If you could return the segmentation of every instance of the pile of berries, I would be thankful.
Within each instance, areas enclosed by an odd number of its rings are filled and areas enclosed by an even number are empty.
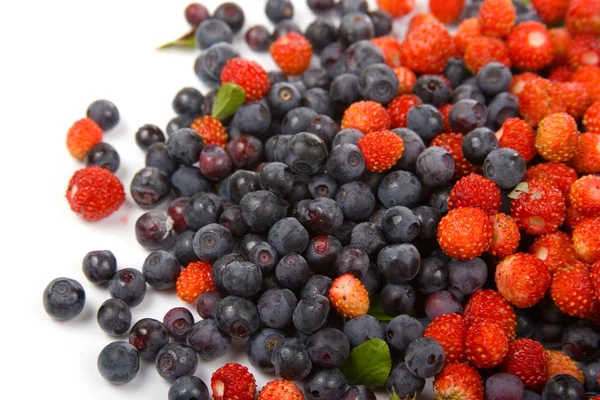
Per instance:
[[[90,251],[83,260],[83,273],[92,284],[108,283],[110,298],[98,309],[97,322],[108,335],[130,337],[105,346],[98,358],[98,371],[110,382],[120,384],[134,380],[142,359],[153,359],[159,375],[171,383],[169,400],[209,399],[209,387],[194,375],[200,359],[213,360],[225,356],[234,340],[245,340],[249,365],[278,377],[258,391],[258,399],[374,399],[373,386],[384,386],[395,399],[414,398],[432,377],[434,399],[585,399],[600,395],[600,0],[579,0],[485,1],[429,0],[430,12],[413,15],[403,41],[391,35],[393,18],[412,12],[414,0],[377,0],[380,10],[370,11],[364,0],[307,0],[316,14],[336,7],[340,16],[339,27],[319,16],[303,33],[292,21],[294,7],[290,0],[267,0],[265,10],[276,29],[256,26],[246,30],[246,42],[255,51],[269,51],[280,70],[267,72],[257,62],[242,58],[231,43],[244,24],[244,13],[238,5],[224,2],[211,16],[204,6],[194,3],[185,10],[201,52],[193,69],[202,81],[218,88],[204,94],[193,88],[182,88],[172,101],[176,115],[164,132],[156,125],[144,125],[135,134],[136,143],[146,151],[146,166],[136,174],[129,188],[131,198],[144,209],[170,201],[167,213],[148,211],[135,222],[138,243],[151,251],[141,269],[119,269],[111,251]],[[118,124],[119,114],[113,103],[103,100],[91,104],[86,118],[76,122],[67,133],[69,154],[87,164],[69,180],[66,197],[73,211],[89,222],[106,218],[121,206],[126,194],[115,173],[120,163],[116,150],[102,141],[103,133]],[[214,400],[253,400],[257,392],[255,379],[245,366],[233,362],[214,371],[210,384]],[[74,319],[85,306],[85,290],[76,280],[58,277],[44,291],[44,308],[54,319]],[[131,309],[144,301],[147,285],[159,290],[175,289],[182,302],[195,305],[199,320],[185,307],[172,308],[161,321],[147,317],[132,324]],[[383,342],[392,367],[365,363],[360,368],[385,370],[387,378],[377,384],[351,369],[369,344]],[[458,22],[454,36],[443,24]]]

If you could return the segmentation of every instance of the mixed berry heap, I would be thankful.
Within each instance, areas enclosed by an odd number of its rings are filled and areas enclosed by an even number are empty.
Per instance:
[[[193,40],[202,51],[194,66],[198,78],[216,89],[204,94],[193,88],[182,88],[172,101],[176,115],[163,131],[151,123],[138,129],[134,139],[146,153],[146,166],[135,175],[129,189],[132,200],[147,209],[171,200],[167,213],[147,211],[134,224],[138,242],[151,251],[140,269],[119,269],[111,251],[91,251],[83,260],[83,273],[94,284],[108,283],[110,298],[98,309],[98,324],[108,335],[130,337],[107,345],[98,356],[98,370],[110,383],[123,384],[135,378],[142,359],[154,359],[158,374],[171,383],[169,400],[209,399],[208,385],[193,375],[200,362],[224,357],[234,340],[246,340],[247,363],[278,378],[260,389],[245,365],[228,363],[214,372],[209,387],[214,400],[289,399],[375,399],[372,389],[384,386],[394,399],[414,398],[432,377],[435,400],[581,399],[599,396],[600,387],[600,0],[581,0],[485,1],[430,0],[430,13],[413,14],[404,39],[392,36],[392,20],[413,11],[414,0],[378,0],[379,10],[371,11],[364,0],[307,0],[317,15],[335,7],[339,12],[339,25],[320,16],[303,31],[293,22],[294,6],[290,0],[267,0],[266,14],[276,27],[254,26],[245,31],[246,44],[256,51],[269,51],[279,70],[268,72],[257,62],[240,57],[231,40],[244,27],[244,12],[234,3],[224,3],[211,14],[201,4],[191,4],[184,14],[194,28],[186,40]],[[91,222],[110,216],[124,202],[125,192],[115,173],[120,163],[117,151],[102,141],[104,132],[118,124],[119,112],[111,102],[97,101],[66,134],[69,154],[88,165],[71,177],[66,196],[73,211]],[[57,278],[44,291],[44,308],[54,319],[74,319],[85,306],[85,289],[73,279]],[[173,289],[184,303],[194,304],[200,319],[183,306],[168,311],[162,321],[146,317],[132,325],[131,309],[144,301],[147,284],[159,290]],[[459,24],[453,35],[444,23]]]

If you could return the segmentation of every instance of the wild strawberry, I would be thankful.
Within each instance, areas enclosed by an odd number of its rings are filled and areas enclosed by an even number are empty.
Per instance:
[[[437,24],[423,24],[408,33],[401,46],[400,58],[402,65],[417,73],[426,74],[440,74],[444,69],[448,58],[454,55],[455,49],[452,38],[447,30],[443,25]]]
[[[478,174],[469,174],[458,181],[454,186],[448,198],[448,205],[450,209],[461,207],[473,207],[481,209],[489,214],[493,214],[497,213],[501,205],[500,189],[490,180]]]
[[[274,61],[286,75],[301,75],[309,67],[312,56],[312,47],[309,41],[301,34],[295,32],[291,32],[278,38],[270,47],[270,53]]]
[[[125,194],[123,186],[121,182],[113,173],[106,169],[96,166],[89,166],[75,172],[69,181],[66,193],[66,197],[69,203],[71,210],[78,214],[86,221],[97,221],[107,217],[120,208],[125,199]]]
[[[67,141],[66,139],[67,148],[71,156],[79,160],[83,160],[85,156],[91,148],[102,141],[103,133],[102,129],[90,118],[85,118],[77,121],[72,125],[67,133]]]
[[[546,350],[546,370],[548,379],[559,374],[568,374],[574,377],[583,384],[584,382],[585,378],[582,372],[575,362],[567,355],[560,351],[550,350]]]
[[[588,267],[581,268],[566,266],[555,272],[550,291],[553,301],[562,312],[571,316],[581,318],[586,318],[592,314],[596,307],[596,302],[595,289],[592,283]]]
[[[512,66],[508,48],[502,40],[485,36],[481,36],[472,39],[467,46],[464,55],[464,60],[465,64],[470,71],[475,74],[485,65],[491,62],[498,62],[510,67]]]
[[[600,67],[590,66],[585,66],[578,69],[573,75],[571,81],[574,82],[579,82],[585,84],[589,94],[593,101],[600,101]]]
[[[508,351],[509,341],[504,330],[500,326],[493,322],[489,321],[481,321],[473,324],[468,328],[466,336],[466,348],[467,356],[471,364],[478,368],[491,368],[500,364]]]
[[[568,52],[568,59],[570,67],[574,70],[576,70],[583,66],[600,66],[600,39],[593,35],[575,35],[572,39]]]
[[[412,32],[423,25],[432,24],[436,24],[441,26],[445,25],[439,21],[434,15],[428,12],[423,12],[421,13],[417,13],[413,15],[410,19],[407,29],[406,36]]]
[[[571,187],[569,197],[571,205],[577,209],[581,213],[589,217],[595,217],[600,216],[600,176],[592,175],[586,175],[575,181]]]
[[[221,75],[221,84],[232,83],[236,84],[242,88],[245,92],[245,100],[247,103],[257,101],[263,98],[269,92],[270,86],[270,81],[267,73],[261,65],[254,61],[249,60],[238,57],[227,61],[222,70]]]
[[[183,269],[176,283],[177,294],[180,299],[188,303],[194,303],[199,296],[205,292],[217,290],[213,282],[212,277],[212,266],[202,261],[199,261],[190,263],[187,267]]]
[[[595,287],[596,299],[599,303],[600,301],[600,262],[595,262],[591,267],[591,277],[592,283]]]
[[[400,59],[400,44],[394,37],[390,36],[384,36],[371,39],[371,42],[377,46],[383,53],[385,58],[385,63],[389,66],[393,68],[401,66]]]
[[[569,0],[532,0],[531,2],[538,15],[539,15],[543,22],[549,25],[553,25],[558,23],[562,21],[567,10],[569,4]]]
[[[519,96],[522,92],[526,84],[532,80],[539,79],[539,75],[531,72],[525,72],[523,73],[514,75],[509,92],[514,95]]]
[[[435,146],[442,147],[451,154],[454,160],[455,167],[454,178],[458,179],[471,173],[480,171],[480,168],[466,160],[462,151],[462,143],[464,139],[464,134],[450,132],[448,133],[443,133],[438,135],[430,142],[430,146]]]
[[[596,101],[590,105],[585,111],[583,115],[583,119],[582,121],[586,131],[591,132],[600,133],[600,101]]]
[[[533,21],[527,21],[519,24],[512,30],[506,40],[512,65],[517,69],[536,71],[548,66],[553,61],[553,49],[549,33],[545,25],[541,23]]]
[[[583,174],[595,174],[600,173],[600,133],[587,132],[580,135],[578,139],[578,148],[575,155],[570,162],[578,173]]]
[[[527,162],[531,161],[537,153],[535,146],[535,132],[529,124],[520,118],[507,118],[504,122],[501,128],[496,133],[496,137],[498,138],[500,147],[505,148],[510,148],[518,152],[525,160]]]
[[[570,67],[563,65],[558,66],[552,69],[548,76],[548,79],[553,82],[558,82],[562,83],[566,82],[570,82],[574,72]]]
[[[329,298],[333,306],[342,317],[349,319],[366,314],[369,308],[369,300],[368,293],[361,281],[351,274],[344,274],[335,279],[332,284],[329,291]]]
[[[413,87],[416,82],[416,77],[415,73],[411,70],[405,67],[399,66],[401,67],[392,68],[399,82],[399,88],[398,95],[400,96],[406,94],[411,94]]]
[[[546,355],[545,350],[541,344],[533,339],[522,338],[514,341],[509,344],[509,350],[502,364],[502,371],[510,373],[518,376],[524,384],[526,388],[534,390],[541,389],[547,381],[546,364]]]
[[[478,16],[480,24],[480,28],[483,35],[498,38],[505,38],[510,32],[514,25],[516,17],[516,11],[513,4],[510,0],[485,0],[481,5]]]
[[[391,168],[400,158],[404,150],[404,143],[401,137],[393,132],[385,130],[386,131],[372,132],[367,134],[359,139],[357,144],[364,156],[366,168],[373,172],[383,172]]]
[[[442,218],[439,224],[437,237],[439,245],[444,253],[453,258],[457,258],[462,260],[471,259],[480,255],[488,249],[491,243],[492,229],[487,213],[480,209],[469,207],[461,207],[449,211],[449,213]]]
[[[352,128],[357,129],[366,134],[372,132],[386,130],[390,129],[391,120],[389,115],[385,108],[379,103],[372,101],[360,101],[362,102],[353,103],[345,112],[341,124],[341,129]]]
[[[560,97],[556,85],[548,80],[539,77],[526,83],[518,97],[519,101],[519,110],[524,119],[531,125],[536,127],[544,117],[556,113],[564,112],[565,108],[561,98]]]
[[[577,261],[577,255],[573,246],[571,238],[568,234],[557,230],[556,232],[536,237],[529,249],[529,253],[535,256],[544,262],[552,274],[561,268],[571,265]]]
[[[530,307],[536,304],[543,298],[551,283],[551,276],[548,267],[539,259],[529,254],[523,253],[516,253],[500,261],[498,265],[495,274],[495,280],[498,290],[509,302],[517,307],[522,308]]]
[[[439,111],[443,118],[444,122],[444,127],[441,133],[450,133],[452,132],[451,125],[450,127],[449,115],[453,105],[451,104],[445,104],[439,108]]]
[[[568,232],[572,234],[575,227],[581,222],[587,218],[586,216],[581,213],[573,206],[570,205],[566,207],[564,227],[566,228]]]
[[[443,348],[445,353],[446,359],[445,361],[446,365],[458,362],[465,362],[467,358],[465,347],[466,328],[462,315],[455,313],[444,314],[434,319],[425,330],[424,335],[426,337],[432,338],[439,342]]]
[[[568,58],[567,54],[570,46],[571,40],[571,36],[567,29],[563,28],[553,28],[549,29],[550,36],[554,55],[553,64],[558,66],[560,65],[564,65],[568,63]]]
[[[248,370],[248,368],[237,363],[228,363],[218,369],[212,374],[211,381],[211,388],[213,392],[213,396],[214,400],[253,400],[256,392],[256,384],[254,376]]]
[[[490,223],[491,221],[493,231],[491,244],[488,253],[496,257],[503,258],[509,255],[514,254],[518,247],[520,239],[520,234],[518,226],[513,218],[503,213],[499,213],[490,216]]]
[[[511,214],[516,221],[520,229],[529,234],[534,235],[539,235],[551,233],[555,231],[562,225],[565,215],[565,202],[564,197],[558,188],[547,181],[534,180],[527,182],[523,182],[516,186],[516,187],[510,195],[511,199]]]
[[[379,8],[389,13],[394,18],[400,17],[409,13],[414,9],[415,5],[415,0],[377,0],[377,4]]]
[[[539,124],[536,136],[535,147],[539,154],[547,160],[557,162],[564,162],[570,160],[575,154],[577,150],[578,135],[579,135],[577,124],[574,118],[566,113],[562,112],[549,115],[543,118]]]
[[[197,132],[202,138],[205,144],[214,144],[224,148],[227,144],[228,140],[228,135],[226,130],[220,121],[210,116],[203,116],[194,120],[190,127]]]
[[[391,128],[398,128],[407,126],[407,115],[409,110],[415,105],[421,104],[422,102],[419,97],[411,94],[405,94],[395,98],[388,104],[387,109],[391,122]]]
[[[565,18],[566,25],[571,34],[587,34],[600,35],[600,0],[571,0]]]
[[[487,289],[480,289],[474,293],[466,304],[464,310],[464,322],[467,327],[477,322],[486,321],[493,322],[502,327],[509,341],[513,341],[516,336],[517,316],[511,304],[499,293],[493,290]]]
[[[429,0],[429,8],[431,12],[440,22],[445,23],[449,23],[453,22],[458,19],[464,7],[465,1],[463,0]]]
[[[293,382],[285,380],[275,380],[267,383],[260,391],[258,395],[258,400],[304,400],[303,394],[299,387]]]
[[[469,400],[483,400],[484,396],[484,391],[482,379],[476,369],[468,365],[459,363],[446,365],[442,370],[435,378],[433,384],[433,391],[434,399],[439,400],[456,400],[460,399]]]
[[[570,192],[571,185],[578,179],[576,171],[572,168],[562,163],[550,162],[536,164],[528,169],[524,178],[525,182],[536,180],[548,181],[561,191],[566,200]]]
[[[471,41],[475,38],[482,36],[481,31],[479,27],[479,20],[474,17],[465,19],[459,24],[454,37],[456,45],[461,53],[463,55]]]
[[[581,83],[573,82],[566,82],[562,83],[557,83],[556,86],[558,93],[565,107],[565,112],[569,114],[574,118],[577,119],[581,118],[586,110],[592,102],[591,98],[585,85]]]

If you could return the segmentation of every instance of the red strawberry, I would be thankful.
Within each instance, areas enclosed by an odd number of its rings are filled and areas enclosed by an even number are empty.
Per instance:
[[[502,364],[502,371],[510,373],[518,376],[524,384],[526,388],[534,390],[541,389],[547,381],[546,364],[546,354],[544,348],[539,342],[525,338],[514,340],[510,343],[508,352]]]
[[[482,379],[476,369],[468,365],[459,363],[446,365],[439,374],[435,377],[433,385],[433,392],[435,400],[484,400],[484,391]]]
[[[595,287],[596,299],[599,303],[600,301],[600,262],[595,262],[591,267],[591,277],[592,283]]]
[[[570,160],[575,154],[577,150],[578,135],[579,135],[577,124],[574,118],[570,115],[563,112],[548,115],[541,120],[538,127],[535,144],[536,149],[541,156],[547,160],[557,162],[564,162]]]
[[[575,181],[571,187],[569,197],[571,205],[578,211],[584,215],[590,217],[595,217],[600,216],[600,176],[592,175],[586,175]]]
[[[400,66],[400,67],[393,68],[393,70],[398,79],[399,83],[399,88],[398,95],[411,94],[413,87],[416,82],[416,77],[415,73],[411,70],[405,67]]]
[[[190,263],[187,267],[183,269],[176,283],[177,294],[180,299],[188,303],[194,303],[199,296],[204,292],[217,290],[213,282],[212,277],[212,266],[202,261],[199,261]]]
[[[232,83],[236,84],[242,88],[245,92],[245,100],[247,103],[257,101],[263,98],[269,92],[270,86],[270,81],[267,73],[261,65],[254,61],[249,60],[238,57],[227,61],[221,72],[221,84]]]
[[[583,115],[583,121],[582,121],[586,131],[591,132],[600,133],[600,101],[596,101],[590,105],[585,111]]]
[[[432,338],[439,342],[445,352],[446,359],[445,361],[446,365],[458,362],[465,362],[467,358],[465,346],[466,329],[462,315],[455,313],[444,314],[434,319],[425,330],[424,335],[426,337]]]
[[[569,5],[569,0],[532,0],[531,2],[537,13],[539,15],[543,22],[549,25],[553,25],[558,23],[562,21]]]
[[[524,88],[527,83],[535,79],[539,79],[539,75],[531,72],[525,72],[523,73],[514,75],[513,80],[511,84],[510,93],[518,96],[522,93]]]
[[[492,322],[502,327],[509,341],[513,341],[516,335],[517,316],[511,304],[499,293],[493,290],[487,289],[480,289],[474,293],[466,304],[464,310],[464,322],[467,327],[477,322],[484,321]]]
[[[577,154],[571,159],[571,162],[576,171],[581,174],[593,174],[600,173],[600,133],[587,132],[579,135]]]
[[[457,29],[454,37],[456,45],[461,53],[463,54],[471,41],[476,38],[482,36],[481,31],[479,25],[479,20],[476,18],[467,18],[462,21],[459,25]]]
[[[303,394],[299,387],[293,382],[285,380],[275,380],[267,383],[260,391],[258,395],[258,400],[304,400]]]
[[[485,0],[481,5],[478,16],[482,35],[500,38],[507,37],[514,25],[516,17],[516,11],[513,4],[510,0]]]
[[[391,128],[399,128],[407,126],[407,115],[409,110],[415,105],[421,104],[422,102],[419,97],[411,94],[404,94],[395,98],[389,103],[387,107],[387,111],[390,117],[391,121]]]
[[[226,130],[220,121],[210,116],[203,116],[205,117],[200,117],[194,120],[190,127],[197,132],[202,138],[205,145],[210,144],[214,144],[224,148],[227,144],[228,140],[228,135]]]
[[[567,355],[560,351],[550,350],[546,350],[546,370],[548,379],[559,374],[568,374],[574,377],[583,384],[584,382],[585,378],[582,372],[575,362]]]
[[[550,81],[563,83],[566,82],[570,82],[574,72],[570,67],[563,65],[554,68],[549,74],[548,78]]]
[[[593,101],[600,101],[600,68],[593,66],[584,66],[577,70],[573,75],[571,82],[579,82],[585,84],[589,94]]]
[[[573,82],[565,82],[563,83],[557,83],[556,87],[557,87],[558,94],[564,104],[566,113],[570,114],[573,118],[577,119],[581,118],[586,110],[592,102],[591,98],[585,85],[581,83]]]
[[[377,46],[383,52],[385,59],[385,63],[389,66],[393,68],[401,66],[400,59],[400,44],[394,37],[390,36],[384,36],[371,39],[371,42]]]
[[[470,163],[464,156],[462,150],[462,143],[464,139],[464,134],[449,132],[451,133],[443,133],[438,135],[430,142],[430,146],[435,146],[442,147],[452,155],[455,167],[454,176],[455,180],[461,177],[480,170],[480,167]]]
[[[541,23],[533,21],[529,21],[518,24],[511,32],[506,40],[510,57],[513,67],[523,70],[528,70],[537,71],[549,65],[553,59],[553,49],[549,33],[545,25]]]
[[[512,304],[520,308],[525,308],[530,307],[536,304],[543,298],[551,283],[551,276],[548,267],[539,259],[529,254],[523,253],[516,253],[501,261],[496,268],[495,276],[495,280],[499,292]]]
[[[390,129],[391,120],[389,115],[385,108],[379,103],[372,101],[363,101],[354,103],[345,110],[341,124],[341,129],[352,128],[357,129],[366,134],[372,132],[386,130]]]
[[[574,70],[576,70],[583,66],[600,66],[600,39],[593,35],[587,34],[573,36],[568,52],[568,59],[570,67]]]
[[[256,392],[256,384],[254,376],[248,370],[248,368],[237,363],[229,363],[213,372],[211,379],[211,388],[213,392],[213,396],[214,400],[253,400]]]
[[[66,139],[67,148],[71,156],[79,160],[83,160],[86,155],[91,148],[102,141],[103,133],[102,129],[90,118],[85,118],[77,121],[72,125],[67,133],[67,141]]]
[[[426,74],[439,74],[444,70],[447,60],[455,54],[456,50],[451,36],[443,25],[430,23],[421,25],[409,32],[401,45],[400,59],[403,65],[417,73]]]
[[[106,169],[96,166],[89,166],[75,172],[69,181],[66,196],[70,206],[71,210],[78,214],[86,221],[97,221],[107,217],[119,209],[125,200],[125,194],[123,186],[121,182],[113,173]]]
[[[562,225],[565,215],[565,201],[563,196],[559,189],[547,181],[532,180],[532,181],[520,183],[510,195],[512,199],[511,204],[511,214],[516,221],[520,229],[529,234],[534,235],[539,235],[551,233],[555,231]]]
[[[471,324],[467,331],[466,338],[466,350],[468,358],[471,364],[478,368],[491,368],[500,364],[508,352],[509,341],[503,328],[491,321],[481,321]]]
[[[556,113],[564,112],[565,108],[559,95],[556,85],[547,79],[537,78],[526,83],[521,92],[518,96],[519,100],[519,110],[524,119],[531,125],[536,127],[544,117]]]
[[[600,232],[597,227],[600,226],[600,218],[586,218],[576,225],[573,231],[572,238],[574,247],[580,260],[590,264],[600,261]]]
[[[554,56],[553,65],[564,65],[568,63],[567,53],[570,46],[571,36],[567,29],[563,28],[551,28],[549,32],[553,49]]]
[[[333,306],[342,317],[349,319],[366,314],[369,308],[369,300],[368,293],[361,281],[351,274],[344,274],[335,279],[332,284],[329,291],[329,298]]]
[[[489,214],[493,214],[497,213],[501,205],[500,189],[490,180],[478,174],[469,174],[458,181],[454,186],[448,198],[448,205],[450,209],[461,207],[473,207],[481,209]]]
[[[568,233],[572,233],[575,227],[587,217],[578,211],[572,206],[568,205],[566,208],[564,227],[567,228]]]
[[[563,313],[580,318],[587,318],[596,310],[597,304],[595,289],[592,283],[589,269],[586,267],[581,268],[568,266],[560,269],[554,274],[550,292],[554,302]]]
[[[457,258],[463,260],[470,259],[479,256],[489,248],[491,241],[492,231],[492,227],[486,212],[477,208],[467,207],[461,207],[449,211],[441,220],[438,227],[438,233],[437,237],[439,245],[444,253],[453,258]]]
[[[571,185],[578,179],[577,172],[572,168],[562,163],[548,162],[540,163],[528,168],[524,180],[527,182],[534,180],[546,180],[552,184],[561,191],[566,200],[570,192]]]
[[[383,172],[391,168],[400,158],[404,150],[404,143],[401,137],[393,132],[385,130],[386,131],[372,132],[367,134],[359,139],[357,144],[364,156],[366,168],[374,172]]]
[[[568,29],[572,34],[589,34],[600,35],[600,0],[571,0],[565,17],[565,21]]]
[[[522,155],[526,162],[531,161],[537,153],[535,146],[535,132],[529,124],[520,118],[507,118],[504,122],[501,128],[496,133],[496,137],[498,138],[500,147],[505,148],[510,148]]]
[[[415,4],[415,0],[377,0],[377,4],[379,8],[389,13],[394,18],[402,16],[407,14],[411,12],[414,8]]]
[[[571,238],[568,234],[557,230],[556,232],[536,237],[529,249],[529,253],[535,256],[544,262],[552,274],[561,268],[571,265],[577,261],[577,255],[573,246]]]
[[[406,34],[407,35],[423,25],[430,24],[436,24],[441,26],[445,26],[432,14],[427,12],[417,13],[412,16],[409,23]]]
[[[488,253],[496,257],[503,258],[509,255],[514,254],[518,247],[520,239],[520,233],[517,224],[513,218],[503,213],[499,213],[490,216],[490,223],[491,221],[493,231],[491,244]]]
[[[500,62],[508,67],[512,66],[508,48],[503,40],[484,36],[480,36],[470,40],[465,50],[464,57],[465,64],[470,71],[476,74],[482,67],[491,62]]]
[[[441,133],[450,133],[452,132],[451,125],[450,127],[449,115],[453,105],[451,104],[445,104],[439,108],[439,111],[443,118],[444,122],[444,127]]]
[[[464,7],[465,0],[429,0],[429,8],[431,12],[440,22],[445,23],[449,23],[453,22],[458,19]]]
[[[291,32],[278,38],[270,47],[270,53],[274,61],[286,75],[301,75],[309,67],[312,56],[312,47],[309,41],[301,34],[295,32]]]

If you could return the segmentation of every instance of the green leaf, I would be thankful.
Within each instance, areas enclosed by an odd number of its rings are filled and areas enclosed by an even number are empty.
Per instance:
[[[378,320],[384,322],[392,321],[393,317],[384,312],[380,302],[379,297],[374,297],[370,299],[370,306],[368,314],[374,317]]]
[[[377,388],[385,385],[390,372],[392,363],[389,349],[387,343],[381,339],[373,339],[353,349],[349,357],[340,368],[350,385],[359,384],[364,385],[370,388]]]
[[[174,40],[163,44],[157,47],[157,50],[161,50],[169,48],[176,48],[195,49],[196,47],[195,35],[196,31],[195,28],[189,32]]]
[[[215,100],[212,107],[212,117],[222,120],[234,114],[239,107],[244,104],[245,98],[245,91],[239,86],[232,83],[227,83],[222,85],[217,93]]]
[[[390,400],[412,400],[416,400],[417,396],[417,393],[416,393],[411,397],[405,397],[402,399],[401,399],[395,391],[393,388],[393,392],[391,396],[390,395]]]

